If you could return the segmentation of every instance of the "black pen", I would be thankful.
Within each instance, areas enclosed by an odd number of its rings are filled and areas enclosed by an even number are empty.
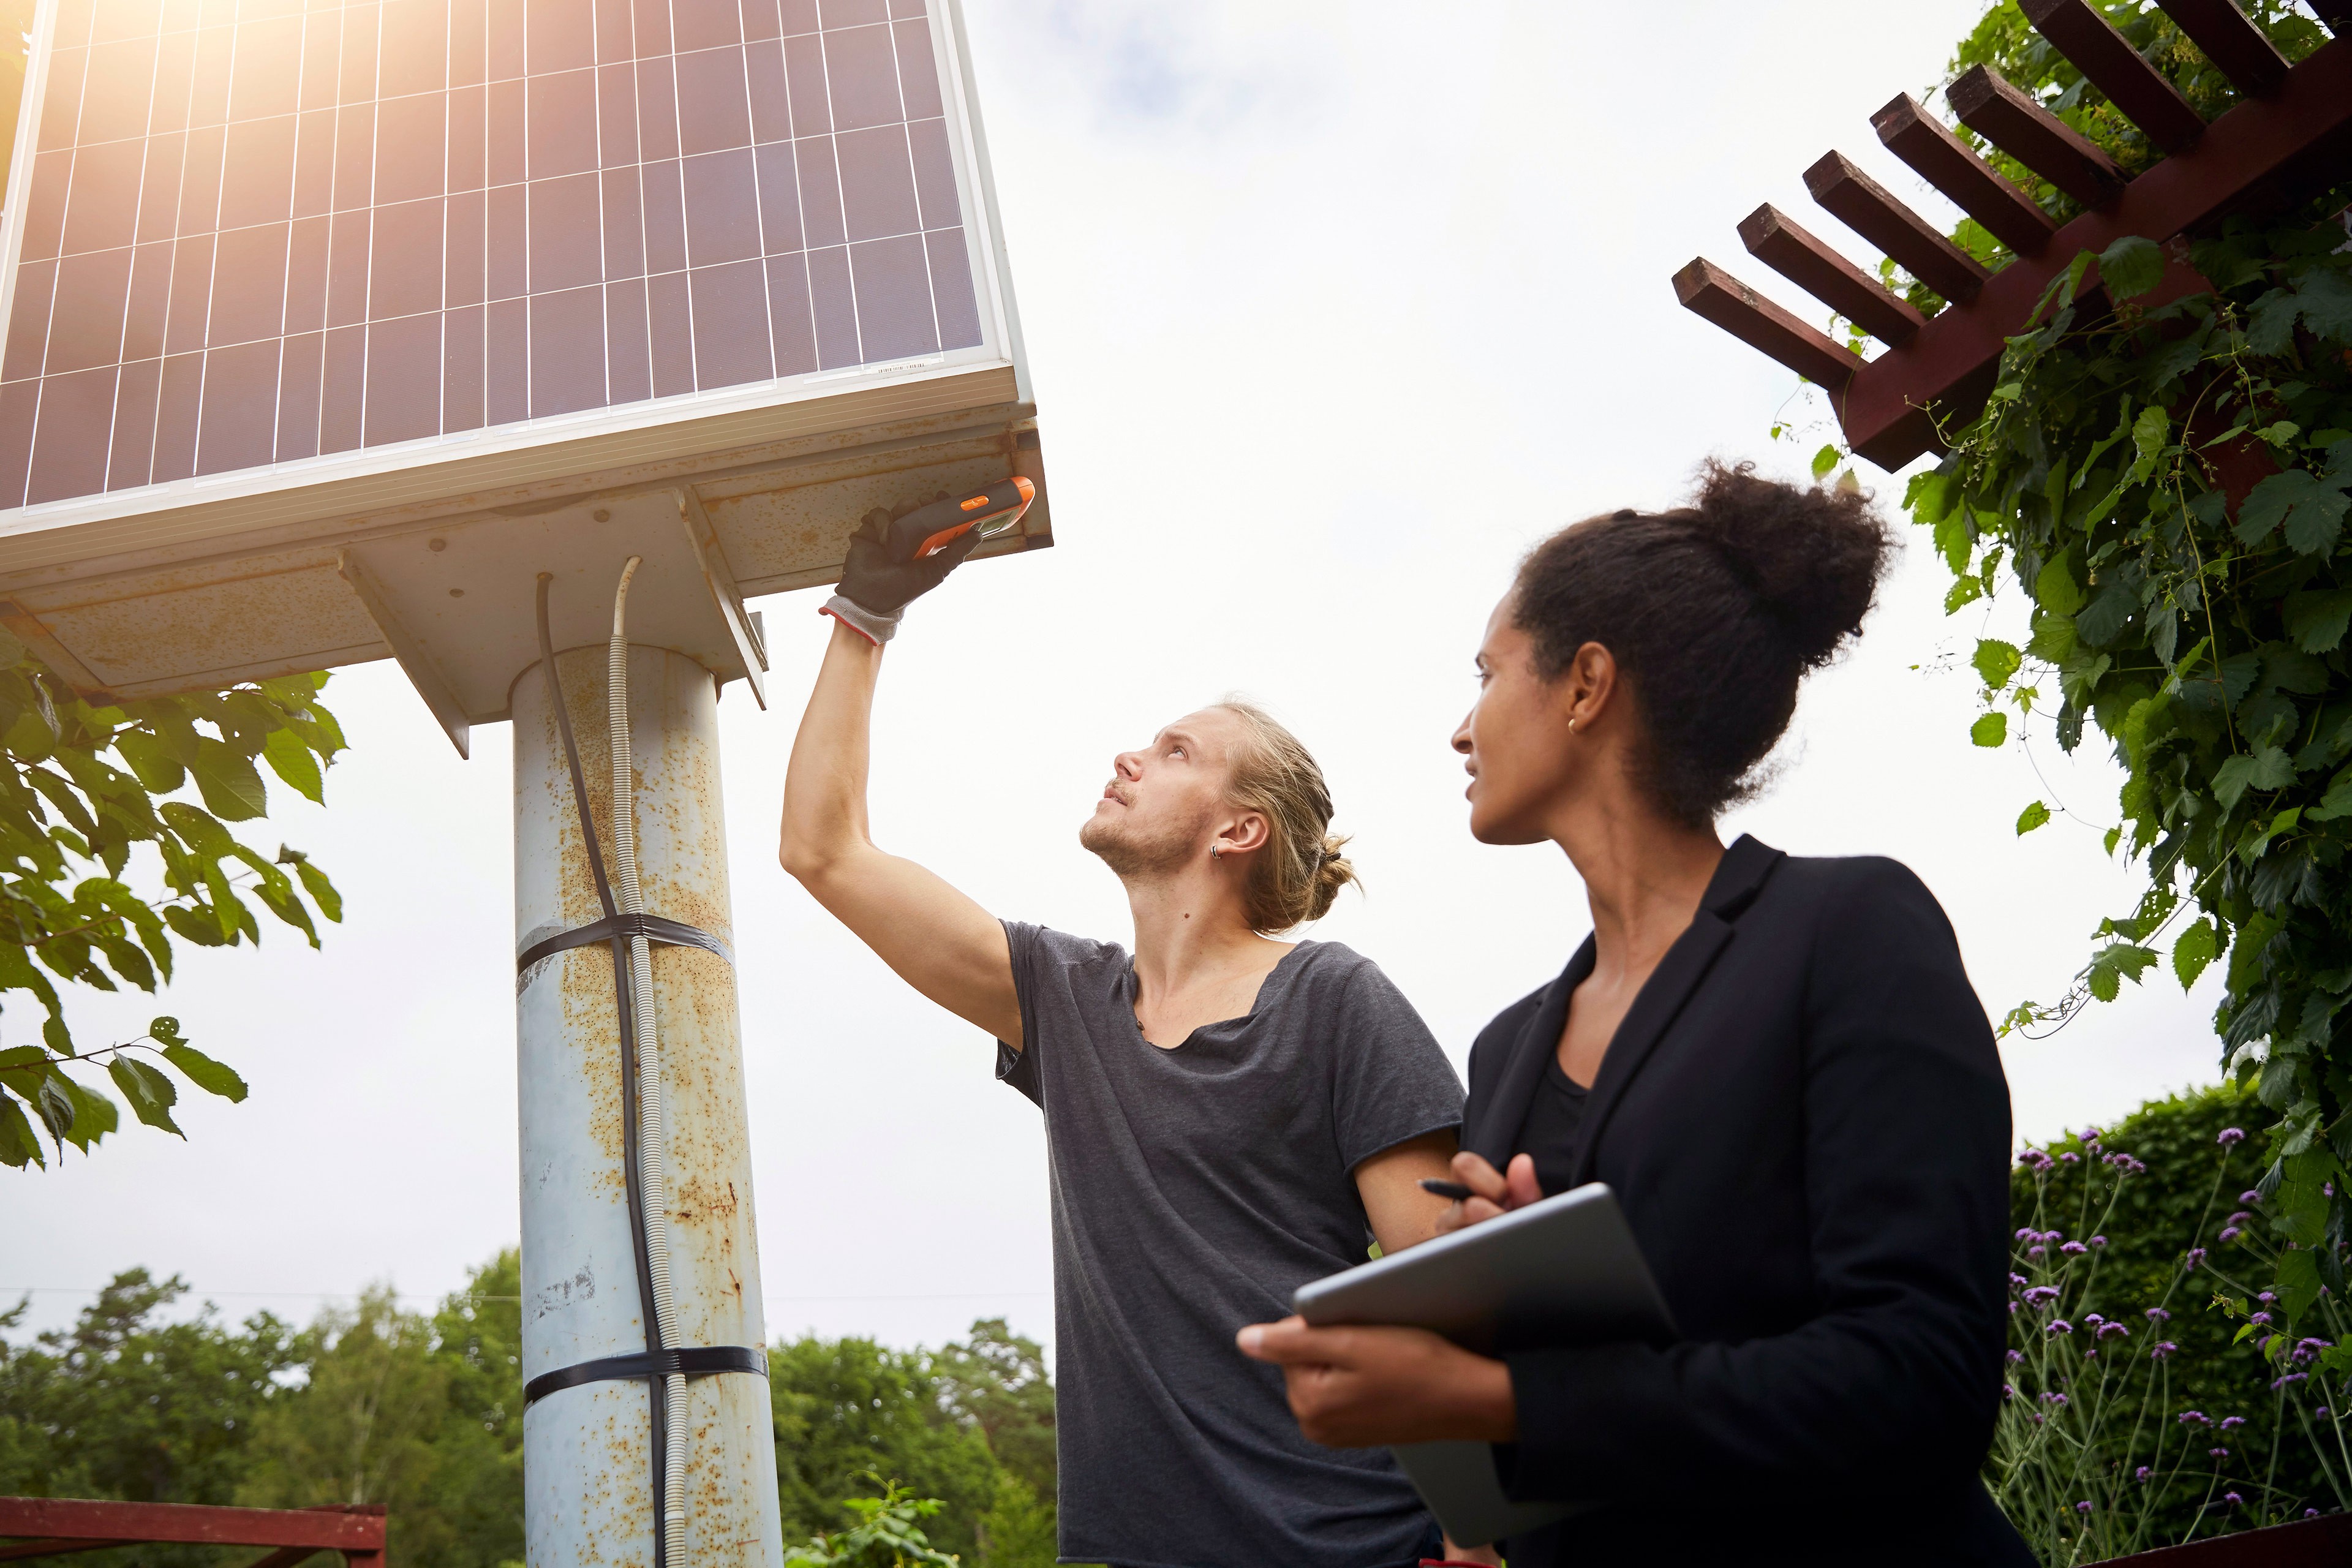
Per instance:
[[[1435,1195],[1455,1201],[1464,1201],[1476,1195],[1472,1188],[1459,1183],[1439,1178],[1422,1178],[1418,1184],[1423,1190]]]

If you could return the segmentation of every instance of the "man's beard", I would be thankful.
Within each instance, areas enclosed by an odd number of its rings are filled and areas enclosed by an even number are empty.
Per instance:
[[[1123,882],[1168,875],[1184,865],[1193,855],[1199,835],[1197,826],[1190,829],[1171,825],[1155,832],[1136,833],[1125,817],[1095,816],[1081,826],[1079,837],[1082,847],[1096,854]]]

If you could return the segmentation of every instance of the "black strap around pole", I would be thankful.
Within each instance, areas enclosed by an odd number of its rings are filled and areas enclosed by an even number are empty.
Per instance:
[[[733,966],[735,962],[730,947],[718,937],[689,925],[655,915],[617,913],[542,940],[518,955],[518,972],[525,971],[537,963],[564,950],[641,935],[655,944],[696,947],[713,952]]]
[[[732,1373],[769,1374],[765,1352],[752,1347],[719,1346],[633,1353],[597,1359],[552,1371],[529,1381],[524,1391],[526,1407],[558,1391],[593,1382],[629,1381],[681,1374],[689,1378]]]

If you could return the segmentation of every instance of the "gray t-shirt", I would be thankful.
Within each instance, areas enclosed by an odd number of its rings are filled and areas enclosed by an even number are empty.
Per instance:
[[[1369,1229],[1351,1172],[1365,1158],[1423,1133],[1459,1125],[1465,1099],[1458,1077],[1412,1006],[1372,963],[1340,944],[1302,942],[1272,970],[1248,1016],[1206,1026],[1175,1049],[1150,1044],[1135,1024],[1132,963],[1122,947],[1006,921],[1026,1048],[999,1047],[999,1075],[1045,1111],[1055,1241],[1061,1560],[1151,1568],[1374,1568],[1412,1563],[1431,1540],[1432,1521],[1385,1450],[1333,1450],[1307,1440],[1288,1409],[1278,1369],[1244,1358],[1233,1341],[1242,1325],[1287,1316],[1296,1287],[1366,1260]]]

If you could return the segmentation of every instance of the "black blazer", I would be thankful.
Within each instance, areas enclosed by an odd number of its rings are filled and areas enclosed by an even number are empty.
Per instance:
[[[1912,872],[1885,858],[1794,859],[1744,837],[1727,849],[1696,916],[1633,1002],[1591,1088],[1573,1158],[1578,1182],[1606,1181],[1615,1191],[1685,1339],[1663,1350],[1632,1343],[1510,1353],[1519,1441],[1496,1449],[1505,1489],[1518,1500],[1607,1499],[1608,1505],[1509,1542],[1512,1568],[1569,1563],[2032,1564],[2034,1558],[1979,1482],[2000,1395],[2005,1342],[2010,1121],[2007,1087],[1991,1033],[1941,909]],[[1562,1030],[1570,994],[1595,962],[1589,938],[1557,980],[1498,1015],[1473,1046],[1464,1144],[1501,1166]]]

